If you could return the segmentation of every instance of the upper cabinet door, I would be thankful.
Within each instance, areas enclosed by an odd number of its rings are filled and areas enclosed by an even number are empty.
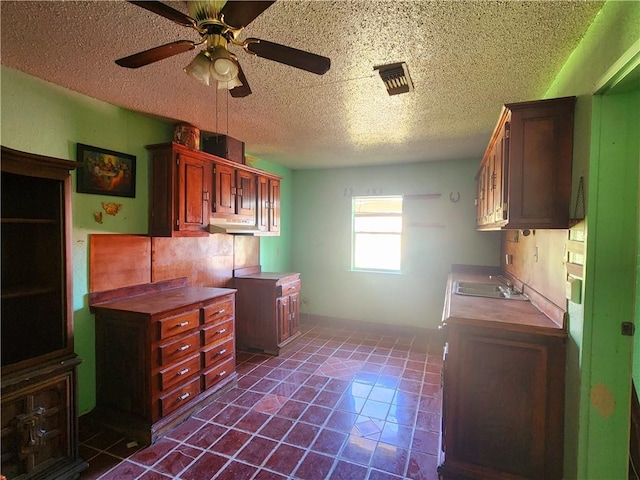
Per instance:
[[[185,153],[181,153],[177,155],[178,179],[178,192],[176,197],[178,202],[177,211],[178,212],[177,219],[176,230],[185,231],[201,231],[207,227],[209,223],[208,207],[209,199],[208,175],[209,163],[207,161]]]
[[[256,213],[256,175],[247,171],[239,170],[236,172],[237,180],[236,213],[240,215],[245,215],[255,217]]]
[[[270,179],[269,184],[269,231],[274,232],[280,232],[280,180],[276,179]]]
[[[214,166],[214,183],[215,201],[212,207],[212,212],[218,213],[235,214],[236,196],[237,191],[235,177],[236,170],[232,167],[225,165],[216,163]]]
[[[257,203],[257,226],[260,231],[265,232],[269,230],[269,180],[266,176],[259,175],[257,178],[257,187],[256,191]]]

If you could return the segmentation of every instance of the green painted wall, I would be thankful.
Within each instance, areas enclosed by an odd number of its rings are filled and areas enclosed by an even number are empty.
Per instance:
[[[591,277],[594,267],[593,253],[597,247],[589,236],[593,231],[592,217],[587,213],[587,245],[588,251],[586,277],[583,287],[583,304],[568,303],[569,344],[567,361],[565,451],[565,479],[626,478],[627,430],[624,398],[629,394],[623,385],[615,388],[613,394],[617,401],[617,409],[608,422],[602,422],[599,413],[592,407],[591,396],[592,387],[605,378],[615,378],[620,365],[610,360],[618,353],[626,356],[610,343],[610,333],[603,337],[601,329],[613,333],[619,339],[619,322],[598,316],[589,305],[596,285]],[[599,207],[590,203],[602,201],[607,205],[606,197],[598,196],[589,178],[594,173],[594,152],[599,151],[601,139],[592,137],[594,95],[596,86],[609,70],[640,38],[640,2],[608,1],[594,20],[590,28],[569,58],[544,97],[549,98],[571,95],[578,96],[575,114],[572,212],[576,199],[577,187],[580,177],[584,177],[587,188],[587,212],[595,213]],[[615,273],[609,272],[604,281],[614,284],[618,281]],[[614,201],[608,208],[618,209],[621,203]],[[633,242],[633,236],[629,235],[620,241]],[[616,124],[607,118],[605,128]],[[635,160],[636,170],[639,156],[636,145]],[[617,247],[603,255],[612,256]],[[635,154],[630,146],[629,154]],[[606,295],[606,289],[601,292]]]
[[[280,216],[281,222],[280,236],[269,236],[260,238],[260,261],[263,271],[276,272],[287,272],[292,271],[291,262],[291,241],[293,233],[292,218],[293,192],[293,172],[289,169],[278,164],[261,159],[258,159],[250,164],[251,166],[278,175],[282,177],[280,188],[281,198],[280,204],[281,208]]]
[[[300,272],[303,283],[301,294],[301,312],[343,319],[429,328],[436,328],[441,319],[447,275],[453,263],[499,265],[500,234],[475,232],[475,177],[480,159],[449,162],[429,162],[396,166],[306,170],[294,170],[292,267]],[[402,274],[351,272],[351,196],[379,194],[421,194],[440,193],[442,198],[429,200],[404,200],[405,221],[408,225],[405,236]],[[452,202],[449,197],[457,198],[459,192],[459,203]],[[441,224],[441,227],[429,227],[428,224]]]
[[[620,322],[634,320],[635,281],[636,277],[636,242],[634,236],[637,230],[640,142],[640,89],[632,93],[605,96],[595,99],[593,136],[599,136],[599,147],[590,160],[590,179],[587,242],[587,258],[585,282],[584,329],[583,341],[585,357],[582,362],[586,367],[583,373],[581,408],[581,428],[579,439],[584,455],[578,465],[578,475],[593,479],[622,478],[627,471],[630,416],[629,410],[633,337],[620,335]]]
[[[148,202],[147,153],[143,145],[167,141],[172,138],[173,126],[75,93],[3,66],[1,70],[1,123],[0,142],[7,147],[64,159],[76,160],[76,143],[83,143],[135,155],[137,163],[136,198],[114,197],[73,193],[73,236],[72,240],[74,332],[75,351],[84,360],[79,369],[79,411],[84,414],[95,406],[95,374],[94,319],[88,308],[88,235],[94,233],[147,233]],[[103,215],[103,225],[95,222],[93,212],[102,211],[101,202],[115,202],[124,205],[118,216]],[[72,185],[75,191],[75,174]]]

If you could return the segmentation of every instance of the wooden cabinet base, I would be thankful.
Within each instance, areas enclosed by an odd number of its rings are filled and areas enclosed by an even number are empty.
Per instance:
[[[122,433],[129,438],[134,439],[142,444],[150,445],[187,419],[210,403],[218,396],[237,384],[237,375],[234,371],[224,380],[219,381],[215,387],[211,387],[189,402],[154,423],[147,422],[139,417],[125,412],[103,407],[98,407],[91,413],[99,424]]]
[[[74,355],[67,358],[40,364],[35,368],[26,369],[2,376],[2,474],[9,480],[23,480],[32,479],[45,480],[78,478],[80,473],[89,466],[78,457],[75,387],[76,368],[81,360]]]
[[[290,337],[284,341],[274,346],[275,345],[266,346],[262,348],[257,348],[250,344],[243,344],[239,342],[237,345],[237,349],[245,351],[259,351],[269,355],[279,356],[282,353],[294,345],[302,334],[298,331]]]
[[[299,299],[301,284],[299,273],[242,272],[241,277],[236,270],[234,278],[234,286],[238,290],[237,297],[236,345],[239,350],[252,351],[258,351],[277,356],[285,349],[293,344],[301,335],[299,328]]]

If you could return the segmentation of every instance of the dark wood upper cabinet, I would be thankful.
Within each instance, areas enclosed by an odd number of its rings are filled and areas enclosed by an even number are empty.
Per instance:
[[[209,203],[211,187],[211,163],[197,152],[176,144],[148,146],[150,158],[149,168],[150,188],[149,221],[149,235],[154,236],[208,236],[209,213]]]
[[[259,230],[265,235],[279,235],[280,229],[280,178],[268,178],[262,175],[258,175],[257,182],[257,225]]]
[[[21,152],[2,147],[1,177],[2,269],[1,303],[2,359],[2,415],[1,432],[2,461],[1,472],[8,478],[30,479],[77,478],[87,465],[78,456],[77,424],[76,369],[81,360],[74,354],[71,261],[71,171],[76,168],[76,162]]]
[[[210,234],[209,226],[212,218],[230,222],[239,222],[245,225],[255,225],[262,234],[279,234],[280,214],[280,177],[251,167],[204,152],[190,149],[180,144],[171,143],[148,146],[150,162],[149,169],[150,187],[149,236],[206,236]]]
[[[555,99],[508,104],[504,106],[485,153],[477,177],[477,229],[483,230],[549,228],[568,228],[571,196],[574,96]]]

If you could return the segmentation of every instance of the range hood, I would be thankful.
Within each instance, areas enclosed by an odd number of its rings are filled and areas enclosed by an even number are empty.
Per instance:
[[[209,229],[210,233],[217,233],[236,234],[255,235],[262,233],[257,227],[254,219],[216,218],[210,218]]]

